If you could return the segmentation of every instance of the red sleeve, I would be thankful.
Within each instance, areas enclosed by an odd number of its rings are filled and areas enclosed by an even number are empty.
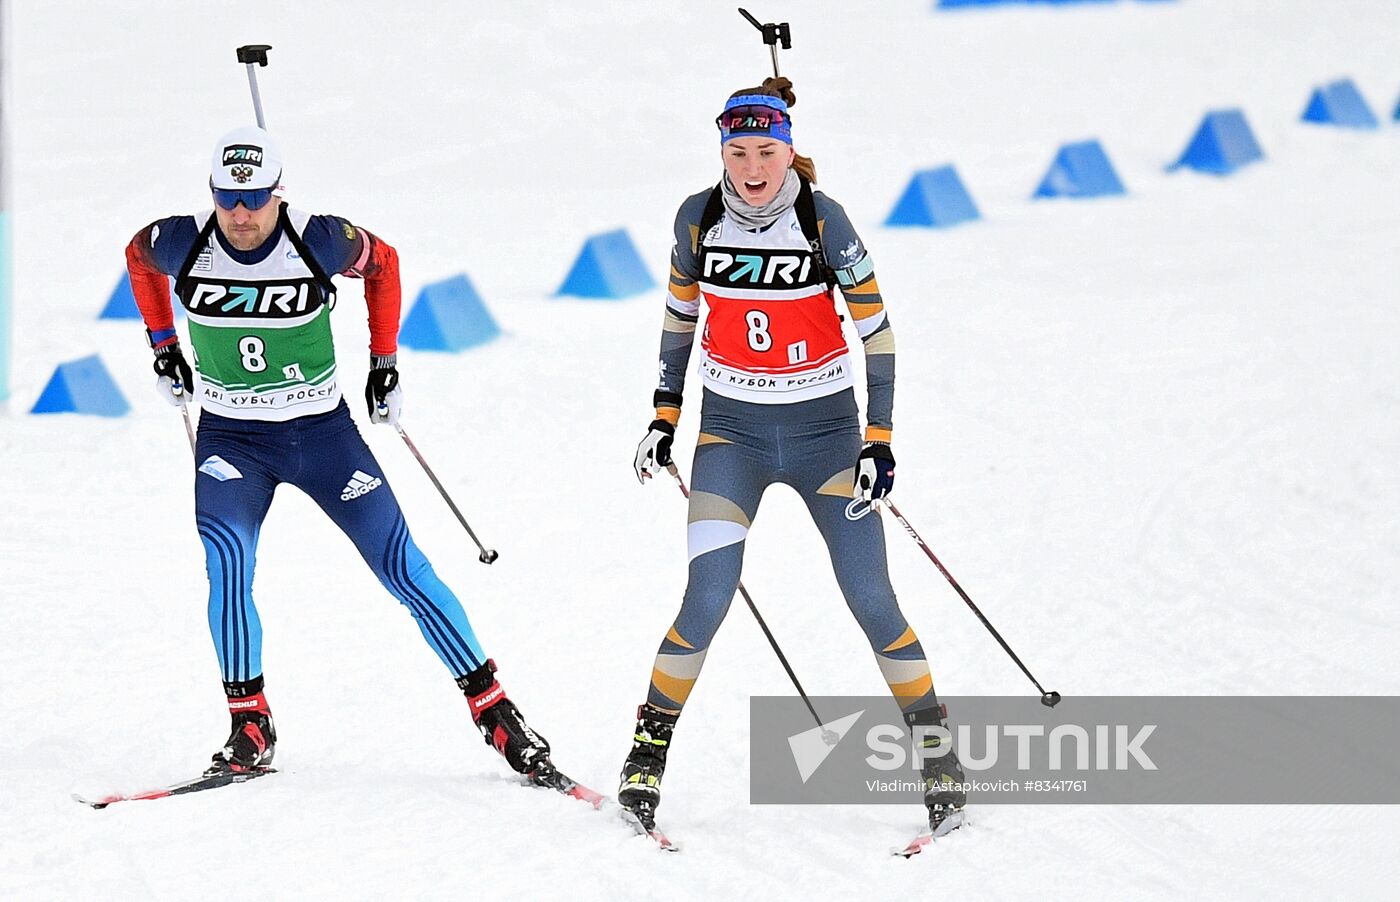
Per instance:
[[[174,331],[174,319],[168,279],[157,267],[151,251],[151,227],[148,226],[136,234],[126,247],[125,253],[129,278],[134,297],[147,328],[156,338],[155,347],[161,347],[179,340]]]
[[[397,252],[392,246],[361,228],[366,243],[360,258],[345,274],[359,276],[364,279],[370,336],[370,353],[377,355],[391,355],[396,353],[401,309],[401,288]]]

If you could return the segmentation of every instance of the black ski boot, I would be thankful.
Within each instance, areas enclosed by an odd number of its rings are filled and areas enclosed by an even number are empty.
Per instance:
[[[924,803],[929,813],[929,829],[935,837],[944,835],[962,824],[961,810],[966,803],[966,779],[950,740],[943,751],[945,740],[941,734],[928,731],[934,727],[943,727],[947,715],[945,706],[937,704],[931,707],[910,712],[904,715],[913,735],[915,749],[921,758],[921,771],[925,787]]]
[[[206,770],[205,775],[225,773],[243,773],[268,768],[274,757],[276,734],[269,707],[263,694],[264,679],[260,676],[251,681],[224,683],[232,724],[231,733],[223,748],[213,755],[211,764]]]
[[[503,756],[512,769],[540,782],[543,777],[552,776],[554,769],[549,760],[550,748],[548,742],[531,728],[495,678],[496,667],[493,660],[488,660],[485,664],[465,676],[458,679],[457,683],[469,701],[473,720],[487,743]]]
[[[638,711],[633,744],[622,769],[618,798],[619,804],[633,814],[647,831],[655,830],[655,812],[660,800],[660,784],[664,771],[667,753],[678,715],[664,712],[645,703]]]

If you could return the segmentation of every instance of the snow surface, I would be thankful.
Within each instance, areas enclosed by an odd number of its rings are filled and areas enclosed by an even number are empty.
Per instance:
[[[751,618],[739,607],[719,636],[675,740],[661,820],[686,851],[664,856],[582,804],[519,788],[471,728],[465,705],[407,616],[371,578],[345,539],[297,492],[280,493],[263,532],[257,586],[283,775],[233,790],[90,812],[68,794],[142,788],[189,775],[224,737],[227,723],[204,618],[206,590],[180,419],[155,397],[139,325],[96,321],[133,231],[158,216],[201,208],[209,142],[251,115],[236,44],[275,45],[260,88],[298,206],[352,217],[399,247],[408,299],[422,283],[467,270],[509,334],[489,347],[455,356],[402,352],[408,429],[501,560],[487,569],[391,430],[366,430],[429,557],[460,594],[507,687],[576,777],[611,791],[656,648],[684,588],[683,501],[665,482],[638,488],[628,465],[649,416],[662,293],[610,305],[551,299],[586,234],[625,225],[662,278],[676,204],[718,175],[712,116],[724,95],[762,78],[767,54],[729,3],[177,3],[8,3],[16,249],[14,399],[0,423],[0,718],[0,898],[910,898],[1389,898],[1395,891],[1395,807],[978,807],[971,827],[913,862],[884,857],[918,822],[920,812],[889,807],[751,807],[747,802],[747,696],[791,692]],[[1387,120],[1400,85],[1394,0],[1210,0],[944,12],[909,2],[769,4],[755,14],[792,21],[797,140],[872,247],[900,346],[896,418],[900,506],[1047,686],[1066,694],[1396,694],[1400,419],[1396,373],[1400,129]],[[884,687],[796,496],[774,490],[751,536],[745,579],[810,692],[879,694]],[[1026,692],[1022,677],[915,548],[892,530],[891,574],[944,694]],[[879,224],[915,168],[955,162],[987,219],[946,233],[883,229]],[[99,350],[136,409],[122,420],[26,415],[55,364]],[[1268,158],[1231,179],[1164,173],[1208,108],[1244,107]],[[1101,138],[1131,194],[1101,203],[1027,201],[1059,143]],[[1296,122],[1313,85],[1350,74],[1387,122],[1378,133],[1343,133]],[[348,286],[334,319],[351,397],[365,366],[361,296]],[[1298,751],[1327,771],[1327,743],[1301,736]],[[678,447],[694,442],[695,409],[688,411]]]

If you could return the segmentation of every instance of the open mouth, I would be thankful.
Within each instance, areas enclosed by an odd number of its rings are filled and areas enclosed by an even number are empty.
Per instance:
[[[746,193],[753,195],[758,195],[762,193],[768,184],[766,180],[753,181],[747,180],[742,183]]]

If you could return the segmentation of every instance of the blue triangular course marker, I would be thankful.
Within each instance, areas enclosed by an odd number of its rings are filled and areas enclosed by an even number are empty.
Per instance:
[[[1034,194],[1032,198],[1057,197],[1085,198],[1126,194],[1125,189],[1101,145],[1096,139],[1063,145]]]
[[[105,306],[99,315],[99,319],[140,320],[141,315],[134,298],[128,274],[123,272],[119,277]],[[184,307],[176,300],[172,305],[177,319],[184,318]]]
[[[916,172],[899,200],[885,221],[886,226],[948,227],[962,222],[980,219],[980,213],[952,165],[944,166]]]
[[[656,284],[626,231],[619,229],[589,237],[556,295],[595,299],[619,299],[652,289]]]
[[[99,356],[95,354],[59,365],[30,412],[35,414],[68,412],[109,417],[120,417],[129,412],[130,406],[106,369]]]
[[[399,342],[406,347],[421,350],[458,351],[487,343],[500,335],[500,329],[466,275],[462,274],[426,285],[421,289],[407,317],[399,330]]]
[[[99,319],[140,319],[140,313],[137,307],[127,273],[122,273],[113,289],[105,306],[99,315]]]
[[[1360,129],[1377,129],[1380,123],[1351,79],[1342,79],[1315,89],[1301,117],[1301,121]]]
[[[1238,108],[1208,112],[1190,143],[1178,161],[1167,168],[1170,172],[1186,166],[1210,174],[1227,175],[1252,162],[1263,158],[1263,154],[1245,118],[1243,111]]]

